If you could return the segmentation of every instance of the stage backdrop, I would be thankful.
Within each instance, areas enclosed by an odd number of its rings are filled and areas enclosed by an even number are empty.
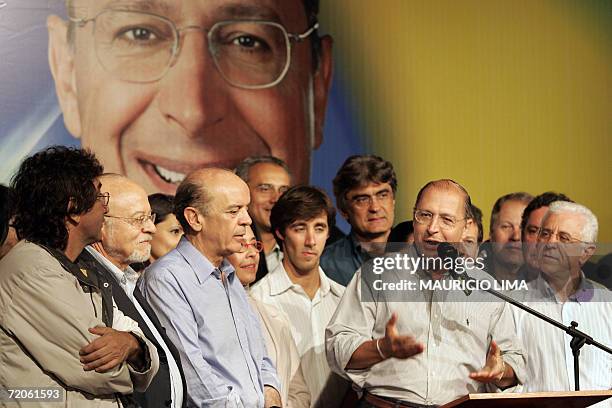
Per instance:
[[[612,241],[612,211],[610,187],[612,140],[612,1],[493,1],[489,0],[441,1],[380,0],[374,4],[368,0],[321,0],[321,31],[333,35],[335,72],[326,121],[323,145],[314,153],[310,180],[331,192],[331,179],[347,155],[358,153],[376,153],[394,162],[399,180],[396,221],[410,218],[416,192],[428,180],[451,177],[468,188],[475,204],[483,210],[487,227],[490,211],[495,198],[512,191],[526,191],[535,195],[548,190],[560,191],[591,208],[600,218],[600,242]],[[23,156],[46,145],[56,143],[79,145],[64,129],[47,63],[46,15],[64,12],[61,0],[1,0],[0,11],[0,182],[7,183]]]

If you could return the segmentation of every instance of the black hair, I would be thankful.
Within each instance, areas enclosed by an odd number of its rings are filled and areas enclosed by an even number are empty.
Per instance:
[[[175,196],[161,193],[156,193],[148,196],[148,200],[151,207],[151,212],[156,215],[155,224],[158,224],[162,222],[166,219],[168,215],[173,214],[174,201],[174,197]]]
[[[354,155],[347,158],[337,173],[333,180],[333,187],[337,205],[340,210],[345,212],[348,210],[347,197],[346,197],[350,190],[364,186],[369,182],[378,183],[389,183],[394,194],[397,189],[397,181],[395,172],[391,163],[378,156],[372,155]]]
[[[65,250],[68,240],[68,231],[65,224],[67,216],[83,214],[91,210],[96,202],[98,191],[94,183],[95,179],[103,174],[103,168],[95,156],[89,150],[60,146],[51,146],[25,159],[12,179],[14,218],[13,224],[19,238],[61,250]]]
[[[10,222],[12,216],[11,209],[11,191],[8,187],[4,185],[0,185],[0,247],[4,242],[8,235],[9,228]]]
[[[531,213],[539,208],[546,207],[556,201],[560,201],[575,202],[563,193],[559,193],[548,191],[537,196],[532,199],[523,211],[521,223],[521,231],[523,231],[527,225],[527,222]]]
[[[281,195],[279,199],[275,204],[271,211],[270,220],[272,230],[278,243],[282,246],[282,242],[277,235],[276,230],[283,236],[287,227],[296,221],[301,220],[310,220],[318,216],[323,212],[326,214],[328,227],[331,232],[335,224],[335,209],[331,201],[325,192],[318,187],[306,185],[299,185],[291,188]]]

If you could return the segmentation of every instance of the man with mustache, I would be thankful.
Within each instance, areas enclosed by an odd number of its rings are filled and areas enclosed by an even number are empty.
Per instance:
[[[133,394],[142,407],[166,407],[179,408],[183,406],[185,390],[178,352],[166,334],[157,317],[142,295],[136,284],[139,274],[131,268],[129,264],[147,261],[150,256],[152,235],[156,230],[146,192],[143,188],[123,176],[114,174],[104,174],[99,179],[110,196],[108,210],[104,217],[102,240],[86,247],[78,259],[99,271],[111,284],[117,307],[126,315],[135,320],[148,339],[156,346],[160,359],[160,368],[146,392]]]
[[[244,249],[246,227],[252,223],[247,211],[250,200],[248,185],[229,170],[209,168],[193,172],[179,185],[175,197],[175,214],[185,233],[177,247],[146,269],[140,284],[140,288],[166,328],[169,337],[179,348],[181,362],[187,382],[187,406],[226,407],[272,407],[281,405],[280,386],[275,369],[267,355],[259,321],[249,305],[244,289],[227,257]]]

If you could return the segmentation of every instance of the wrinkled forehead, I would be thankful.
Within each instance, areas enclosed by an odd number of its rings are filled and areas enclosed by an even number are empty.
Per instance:
[[[465,193],[456,187],[452,186],[444,186],[434,185],[427,188],[423,193],[416,204],[417,209],[425,210],[437,213],[452,215],[462,218],[465,213],[465,203],[466,197]]]
[[[306,16],[302,0],[72,0],[66,2],[72,14],[78,13],[75,17],[84,17],[91,18],[104,9],[119,9],[152,13],[164,16],[174,21],[179,25],[199,25],[208,26],[219,20],[250,19],[274,21],[282,24],[290,30],[304,30],[306,22]]]
[[[586,217],[582,214],[571,212],[552,212],[548,211],[544,216],[542,223],[542,228],[553,230],[557,230],[560,232],[565,232],[577,237],[581,237],[583,228],[586,222]]]
[[[125,191],[108,189],[111,194],[109,202],[109,210],[121,212],[125,216],[133,215],[138,213],[147,214],[151,212],[151,208],[146,193],[143,191],[135,190]]]

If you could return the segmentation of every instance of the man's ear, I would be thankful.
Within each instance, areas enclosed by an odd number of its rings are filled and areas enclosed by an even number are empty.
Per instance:
[[[583,250],[580,256],[579,262],[581,267],[590,259],[595,252],[596,248],[596,244],[588,244]]]
[[[284,241],[284,237],[281,233],[279,229],[275,229],[274,234],[277,237],[282,241]]]
[[[468,232],[469,228],[474,222],[474,220],[470,218],[466,220],[466,223],[462,231],[461,237],[460,241],[462,242]]]
[[[75,70],[74,61],[74,53],[67,37],[68,29],[68,24],[56,15],[52,15],[47,18],[47,25],[49,37],[48,52],[49,65],[55,84],[56,93],[63,115],[65,125],[68,131],[74,136],[79,138],[82,131],[78,107]]]
[[[314,97],[314,113],[315,117],[314,124],[314,132],[313,149],[319,148],[323,140],[323,131],[325,115],[332,78],[333,65],[332,52],[333,40],[328,34],[320,38],[320,52],[317,70],[314,75],[313,79]]]
[[[204,228],[204,223],[200,212],[196,208],[192,207],[186,207],[183,211],[184,216],[190,226],[195,232],[201,232]]]

